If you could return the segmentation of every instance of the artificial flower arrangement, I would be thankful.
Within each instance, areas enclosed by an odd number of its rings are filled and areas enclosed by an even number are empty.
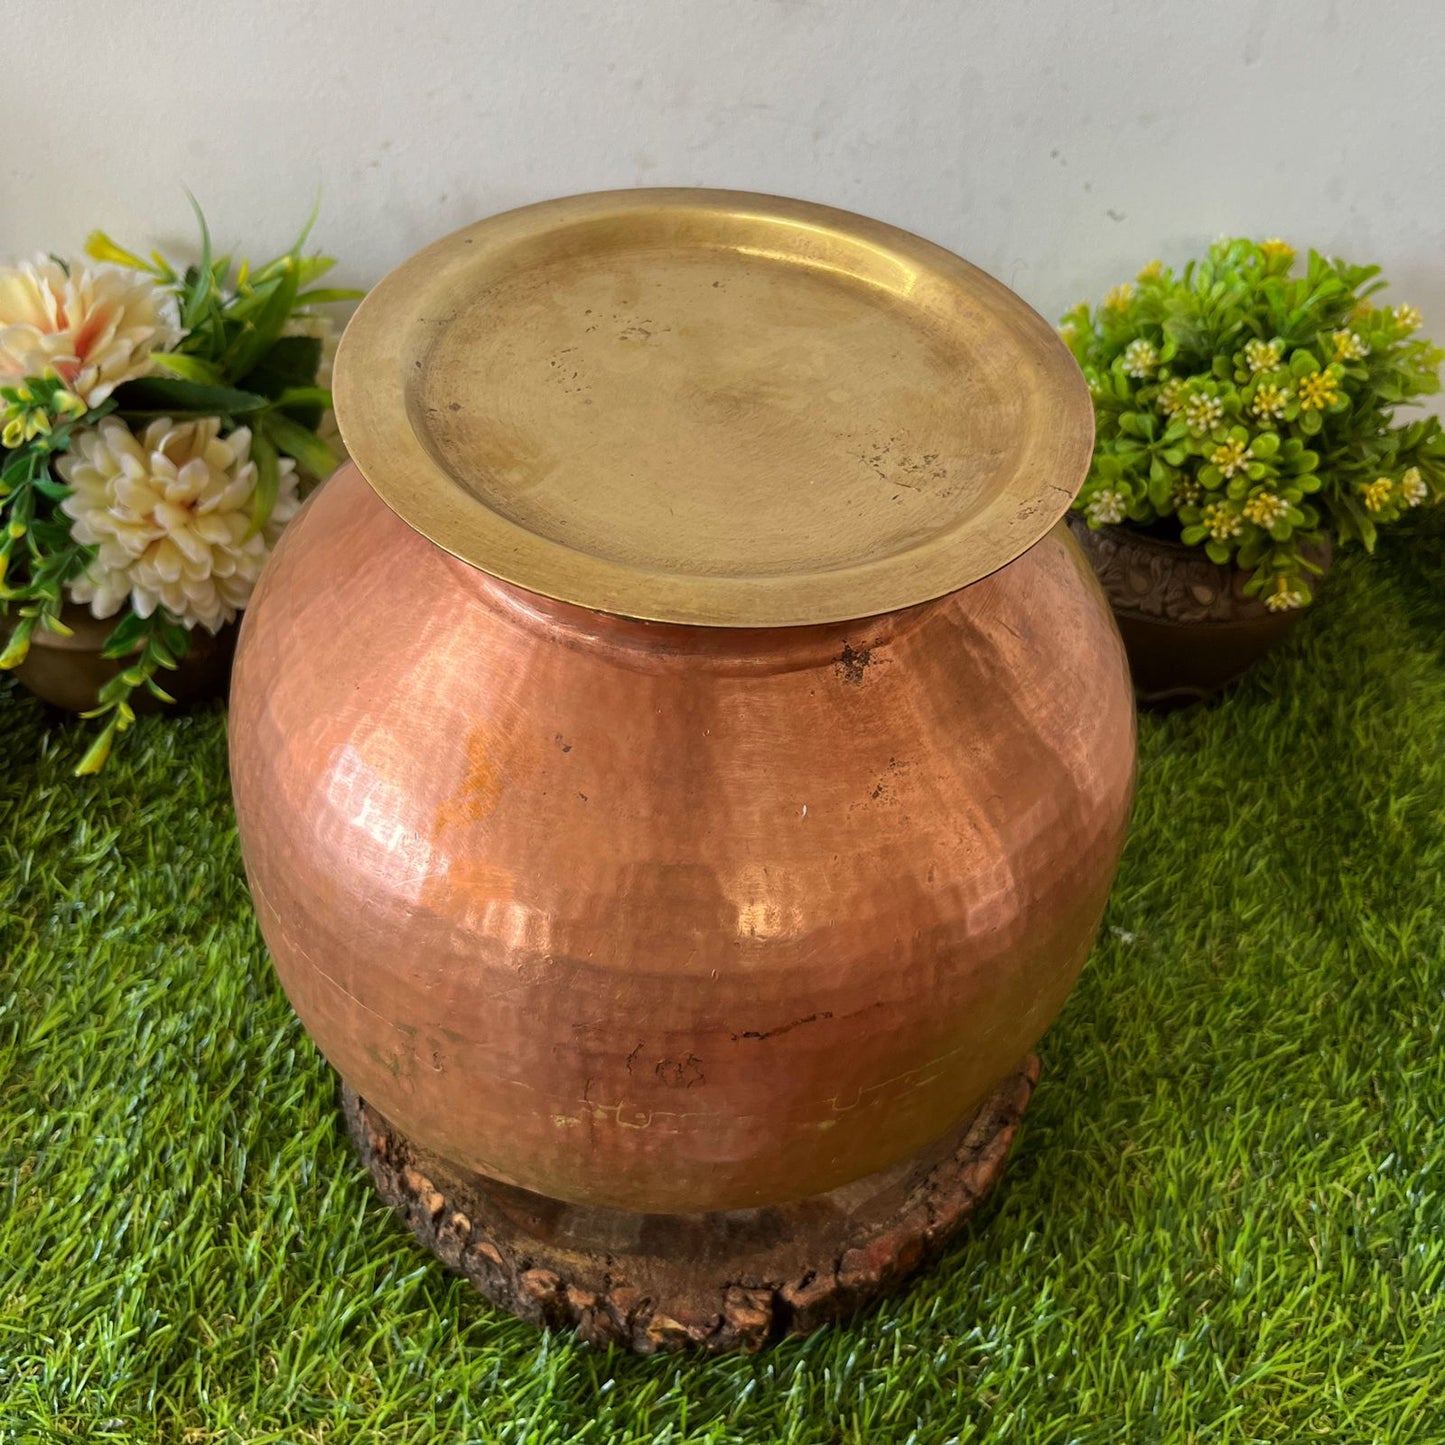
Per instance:
[[[337,466],[329,380],[332,329],[321,308],[362,293],[315,286],[333,258],[301,254],[311,222],[288,252],[258,267],[214,255],[200,210],[201,254],[197,264],[181,268],[154,251],[146,261],[95,231],[87,242],[85,260],[50,259],[0,269],[0,599],[9,629],[0,667],[18,667],[40,629],[66,633],[65,605],[86,603],[96,618],[117,618],[103,654],[126,663],[98,695],[100,731],[76,771],[96,773],[134,717],[131,696],[142,687],[169,703],[157,676],[184,658],[196,627],[215,634],[241,611],[281,530],[298,508],[302,489]]]
[[[1309,552],[1327,536],[1373,549],[1377,527],[1445,494],[1445,435],[1433,415],[1394,424],[1395,409],[1439,390],[1440,350],[1414,335],[1422,318],[1413,306],[1379,307],[1368,298],[1383,286],[1376,266],[1355,266],[1310,252],[1303,276],[1295,273],[1295,251],[1279,240],[1222,239],[1178,274],[1155,261],[1094,308],[1082,304],[1064,319],[1061,333],[1084,370],[1095,403],[1096,443],[1092,467],[1075,505],[1093,528],[1122,523],[1203,548],[1212,561],[1251,573],[1244,590],[1275,612],[1301,608],[1313,600],[1309,577],[1320,571]]]

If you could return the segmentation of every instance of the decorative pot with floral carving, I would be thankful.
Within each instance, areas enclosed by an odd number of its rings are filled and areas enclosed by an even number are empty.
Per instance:
[[[232,768],[243,851],[263,932],[291,1001],[345,1082],[351,1127],[380,1187],[438,1256],[519,1315],[639,1349],[746,1347],[816,1325],[889,1286],[940,1245],[999,1171],[1035,1072],[1029,1056],[1084,965],[1122,846],[1132,797],[1135,721],[1122,648],[1099,586],[1061,520],[1089,464],[1093,415],[1084,381],[1050,328],[1005,288],[947,252],[886,225],[807,203],[721,191],[635,191],[570,198],[495,217],[438,242],[381,282],[357,312],[336,361],[336,409],[352,458],[288,528],[245,616],[233,687]]]
[[[1068,523],[1100,578],[1123,637],[1139,702],[1154,706],[1180,705],[1211,697],[1243,674],[1287,635],[1304,615],[1300,610],[1273,611],[1243,591],[1249,574],[1211,561],[1201,549],[1124,526],[1089,527],[1083,518],[1071,512]],[[1316,565],[1327,571],[1333,554],[1328,545],[1307,554]]]

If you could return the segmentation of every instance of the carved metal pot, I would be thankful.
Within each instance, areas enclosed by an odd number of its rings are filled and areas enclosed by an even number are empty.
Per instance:
[[[116,625],[116,619],[97,620],[86,607],[71,603],[62,608],[61,620],[71,629],[70,636],[39,630],[33,635],[26,659],[14,669],[14,675],[29,691],[51,705],[72,712],[84,712],[97,706],[100,689],[124,667],[124,661],[103,657],[103,646]],[[225,695],[238,631],[237,624],[226,625],[214,636],[203,629],[193,631],[190,648],[175,670],[162,673],[157,681],[180,703],[191,703]],[[137,713],[155,712],[166,706],[144,688],[133,693],[130,703]]]
[[[1214,563],[1199,549],[1120,525],[1092,529],[1076,514],[1069,514],[1069,524],[1097,572],[1112,607],[1126,647],[1138,700],[1145,705],[1170,707],[1207,699],[1233,682],[1288,635],[1304,614],[1299,610],[1273,612],[1244,591],[1250,573]],[[1309,553],[1314,564],[1328,571],[1333,556],[1328,544]]]
[[[746,1346],[824,1321],[892,1283],[946,1238],[1001,1167],[1033,1077],[1030,1051],[1066,997],[1089,950],[1124,838],[1132,791],[1135,721],[1122,649],[1099,586],[1060,519],[1088,464],[1092,418],[1086,390],[1051,330],[1008,291],[938,247],[860,217],[773,198],[685,190],[580,197],[498,217],[440,242],[381,284],[359,311],[337,358],[338,415],[353,458],[288,527],[246,614],[232,692],[232,768],[244,855],[261,925],[287,994],[346,1084],[351,1125],[381,1187],[439,1256],[520,1315],[643,1349]]]

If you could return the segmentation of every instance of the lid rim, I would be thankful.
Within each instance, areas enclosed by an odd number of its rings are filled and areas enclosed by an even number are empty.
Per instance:
[[[544,598],[640,621],[723,628],[769,628],[846,622],[901,611],[951,594],[1017,560],[1064,516],[1087,471],[1093,443],[1093,404],[1073,358],[1042,317],[1002,284],[941,247],[878,221],[806,202],[739,192],[673,189],[601,192],[543,202],[481,221],[434,242],[389,274],[360,305],[338,348],[333,386],[340,430],[358,469],[378,496],[412,528],[465,564]],[[1022,407],[1008,438],[1008,465],[988,504],[932,532],[902,553],[860,558],[858,564],[810,572],[752,575],[669,572],[594,554],[516,523],[467,490],[419,433],[411,391],[413,375],[425,370],[419,337],[435,342],[455,316],[445,288],[508,245],[578,222],[661,214],[687,221],[708,216],[741,225],[757,217],[786,234],[789,225],[865,247],[924,269],[928,277],[980,309],[1015,354]]]

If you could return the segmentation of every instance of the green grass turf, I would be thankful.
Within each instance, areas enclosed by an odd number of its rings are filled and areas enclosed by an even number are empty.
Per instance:
[[[1045,1071],[1004,1188],[942,1263],[860,1322],[751,1358],[638,1360],[547,1337],[500,1314],[421,1253],[373,1195],[341,1132],[334,1084],[273,980],[251,917],[229,809],[220,715],[145,721],[98,783],[70,779],[83,739],[16,693],[0,694],[5,754],[0,835],[0,1439],[22,1441],[880,1442],[1445,1441],[1445,515],[1386,545],[1375,566],[1347,561],[1296,638],[1220,706],[1144,721],[1136,824],[1094,961],[1044,1047]]]

